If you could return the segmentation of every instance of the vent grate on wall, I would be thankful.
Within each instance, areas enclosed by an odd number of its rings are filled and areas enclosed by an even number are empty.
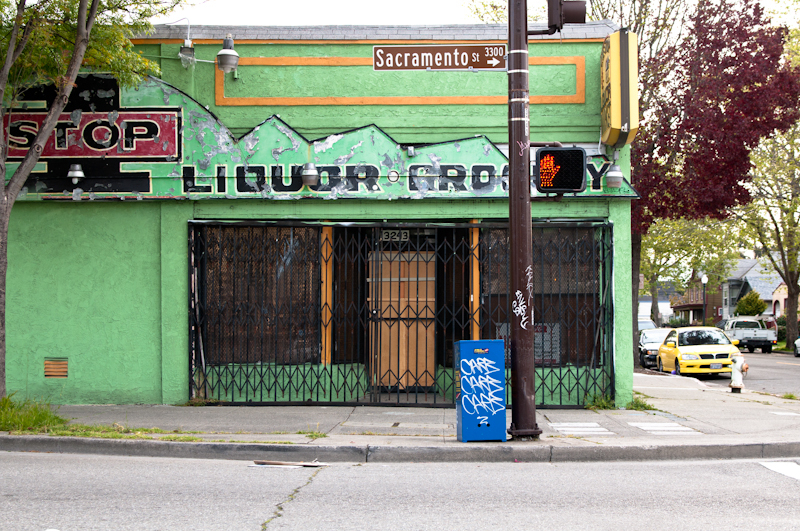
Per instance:
[[[49,359],[45,359],[44,364],[44,370],[45,378],[67,378],[68,374],[68,358],[51,358]]]

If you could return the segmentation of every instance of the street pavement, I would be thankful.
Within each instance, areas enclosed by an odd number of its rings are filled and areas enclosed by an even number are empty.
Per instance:
[[[0,432],[0,451],[23,451],[250,460],[345,462],[509,462],[623,461],[738,458],[748,459],[800,457],[800,401],[744,389],[742,394],[734,394],[718,380],[707,381],[694,378],[652,373],[634,373],[635,395],[657,409],[651,411],[563,409],[537,409],[537,423],[543,434],[538,440],[512,440],[504,442],[458,442],[456,435],[456,409],[399,407],[339,406],[196,407],[152,405],[61,405],[58,414],[79,424],[116,424],[128,428],[158,428],[203,440],[191,442],[158,440],[170,434],[146,434],[154,439],[95,439],[41,435],[11,435]],[[302,432],[326,435],[315,439]],[[507,423],[511,421],[511,410],[507,410]]]

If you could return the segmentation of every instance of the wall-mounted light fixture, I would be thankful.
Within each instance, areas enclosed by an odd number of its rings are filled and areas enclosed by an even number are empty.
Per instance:
[[[80,164],[71,164],[67,176],[69,179],[70,177],[73,184],[77,184],[81,180],[85,178],[85,175]]]
[[[319,182],[319,174],[317,169],[314,163],[309,163],[304,164],[301,176],[303,184],[307,186],[316,186]]]
[[[217,55],[217,60],[215,61],[196,59],[194,50],[190,34],[190,24],[188,18],[184,18],[166,24],[172,24],[183,21],[187,21],[187,35],[183,45],[180,48],[178,58],[182,61],[182,65],[187,69],[196,62],[211,63],[216,63],[219,69],[226,73],[232,72],[238,67],[239,57],[238,53],[234,49],[234,42],[231,33],[227,34],[223,41],[223,48]]]
[[[608,170],[605,175],[607,187],[612,188],[620,188],[622,185],[622,181],[624,176],[619,165],[614,163]]]
[[[219,69],[226,73],[232,72],[234,70],[238,67],[239,57],[238,53],[234,49],[234,41],[231,34],[229,32],[223,41],[223,48],[217,55],[217,64]]]

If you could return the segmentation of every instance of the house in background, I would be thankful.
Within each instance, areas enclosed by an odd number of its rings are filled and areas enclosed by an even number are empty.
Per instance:
[[[763,313],[772,313],[774,308],[773,301],[773,294],[782,282],[781,277],[764,262],[757,259],[742,259],[737,262],[736,268],[722,285],[722,301],[720,318],[727,319],[735,315],[738,301],[750,291],[756,291],[767,305],[767,310]]]
[[[772,294],[771,309],[773,316],[777,318],[784,314],[788,301],[788,290],[785,283],[781,282]]]
[[[675,318],[687,323],[698,324],[703,322],[704,311],[715,322],[721,318],[722,297],[719,288],[715,289],[706,288],[704,302],[704,287],[701,281],[703,272],[693,272],[683,295],[677,294],[671,298],[671,305]]]

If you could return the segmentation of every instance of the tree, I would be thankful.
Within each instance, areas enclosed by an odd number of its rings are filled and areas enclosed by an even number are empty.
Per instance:
[[[8,232],[12,207],[35,165],[62,112],[68,101],[76,78],[81,68],[112,73],[123,86],[132,86],[146,73],[158,71],[157,65],[135,53],[129,37],[150,30],[149,18],[171,12],[182,0],[33,0],[30,4],[25,0],[0,0],[1,42],[5,53],[0,72],[0,112],[4,126],[0,135],[0,176],[4,185],[0,191],[0,398],[6,395],[5,361],[6,347],[5,315]],[[50,83],[56,88],[56,96],[28,152],[15,168],[8,165],[9,137],[6,128],[13,118],[16,100],[27,88]]]
[[[475,18],[484,23],[494,24],[507,22],[508,18],[508,0],[470,0],[467,7]],[[528,21],[534,21],[543,20],[546,15],[546,0],[541,0],[539,7],[530,2],[528,4]]]
[[[749,291],[746,295],[739,300],[736,307],[736,315],[756,316],[761,314],[767,307],[767,303],[762,300],[758,292],[754,291]]]
[[[707,289],[712,292],[717,289],[721,281],[727,274],[736,255],[722,231],[721,225],[710,220],[662,219],[654,222],[647,234],[642,240],[641,271],[645,281],[645,292],[651,294],[651,319],[660,326],[660,319],[658,315],[658,289],[668,282],[683,283],[687,275],[693,271],[703,271],[709,278]]]
[[[751,166],[749,154],[761,138],[786,129],[797,119],[800,90],[800,73],[782,58],[787,30],[769,25],[760,6],[750,0],[701,0],[690,17],[688,31],[678,43],[666,47],[642,66],[659,82],[652,89],[654,94],[642,111],[644,118],[632,147],[631,158],[634,185],[643,198],[632,205],[632,252],[633,274],[638,275],[642,238],[657,218],[723,219],[733,206],[747,203],[750,197],[745,185],[749,179]]]
[[[776,134],[762,142],[752,155],[754,165],[753,179],[749,187],[753,202],[735,211],[737,218],[743,222],[745,234],[749,235],[771,266],[781,277],[787,288],[787,302],[785,307],[787,344],[793,344],[798,335],[798,300],[800,296],[800,122],[783,134]]]
[[[632,183],[643,198],[632,205],[632,257],[633,303],[636,308],[643,238],[656,218],[723,219],[733,206],[747,203],[749,195],[744,185],[749,178],[751,149],[775,130],[784,131],[797,119],[800,90],[800,72],[781,59],[787,30],[771,26],[759,4],[753,0],[666,0],[654,3],[647,0],[589,0],[589,18],[613,20],[637,33],[639,40],[640,113],[643,118],[638,134],[631,147]],[[637,323],[633,314],[634,346]]]

